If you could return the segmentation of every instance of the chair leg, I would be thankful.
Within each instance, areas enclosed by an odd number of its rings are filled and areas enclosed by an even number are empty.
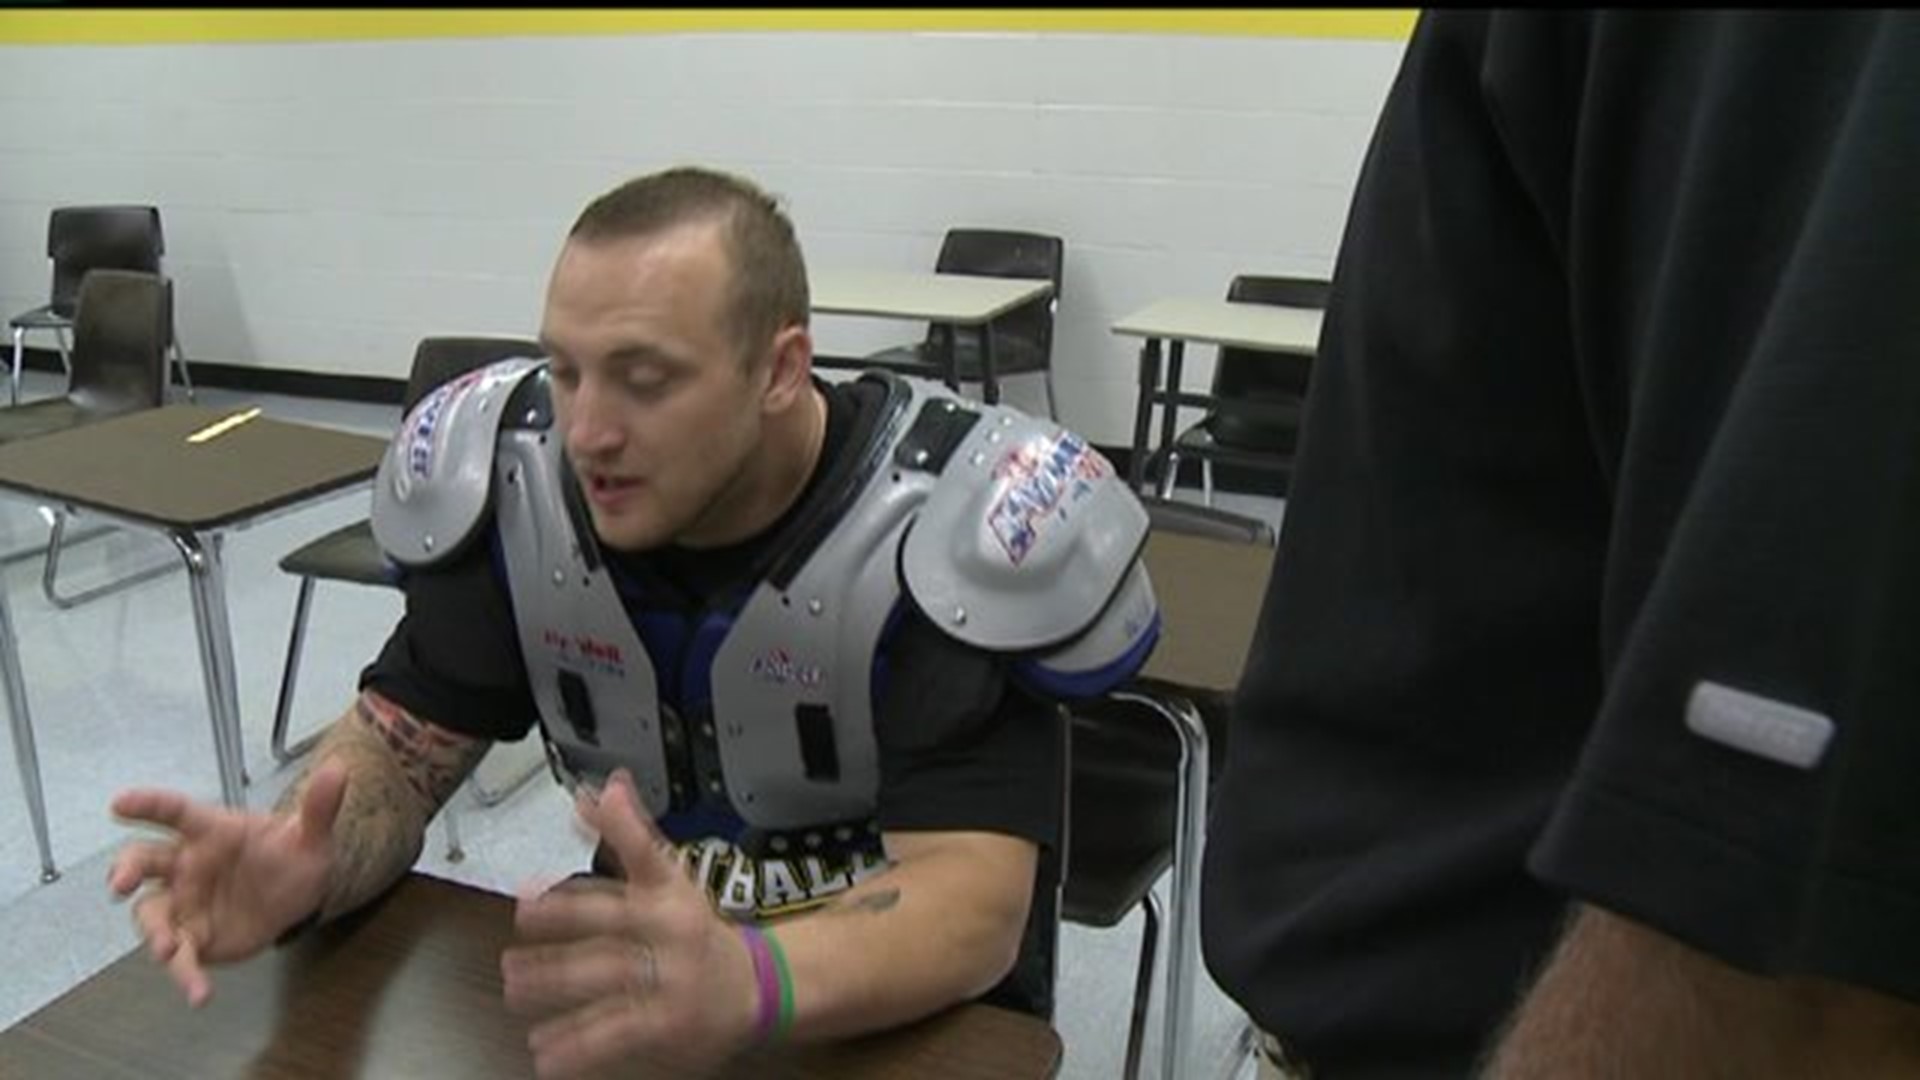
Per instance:
[[[195,392],[188,364],[176,332],[171,345],[172,361],[179,380],[185,391],[189,402],[196,401]]]
[[[1123,689],[1112,692],[1115,699],[1141,704],[1159,714],[1171,725],[1181,745],[1180,766],[1168,912],[1165,989],[1163,996],[1162,1076],[1181,1076],[1182,1059],[1191,1037],[1193,989],[1198,980],[1199,948],[1198,929],[1200,860],[1205,834],[1205,816],[1208,793],[1208,740],[1203,720],[1192,704],[1183,697]]]
[[[1214,503],[1213,466],[1212,458],[1201,458],[1202,472],[1203,504],[1210,509]]]
[[[1149,888],[1142,900],[1143,920],[1144,924],[1136,977],[1134,998],[1122,1075],[1127,1080],[1137,1080],[1142,1056],[1145,1026],[1149,1010],[1159,933],[1159,907],[1157,899]]]
[[[315,579],[309,575],[302,575],[298,590],[286,658],[272,727],[271,752],[275,760],[283,765],[306,753],[320,738],[319,732],[307,736],[290,749],[285,745],[294,695]]]
[[[483,807],[493,807],[512,795],[541,773],[547,764],[544,757],[534,761],[525,769],[502,787],[496,790],[487,788],[480,778],[477,772],[470,778],[469,783],[477,802]]]
[[[450,863],[458,863],[464,861],[465,853],[458,826],[458,815],[451,797],[441,810],[439,816],[443,823],[447,836],[447,847],[445,857]]]
[[[19,405],[20,386],[22,381],[25,327],[16,325],[12,329],[11,388],[10,405]]]
[[[67,515],[64,511],[56,511],[47,545],[42,580],[43,593],[52,604],[61,610],[68,610],[88,601],[172,572],[180,568],[181,563],[171,560],[155,565],[122,578],[69,595],[61,595],[57,588],[57,571],[64,538]]]
[[[1057,422],[1059,418],[1056,405],[1057,400],[1055,393],[1053,374],[1050,365],[1042,370],[1049,418]]]
[[[54,882],[59,876],[50,845],[47,814],[33,729],[19,663],[18,642],[6,598],[0,594],[0,676],[7,702],[15,759],[28,809],[30,821],[41,862],[41,882]]]
[[[1177,482],[1180,466],[1180,455],[1176,452],[1169,452],[1166,458],[1164,469],[1160,482],[1158,497],[1163,500],[1170,499]]]
[[[70,379],[72,374],[71,351],[65,327],[56,326],[54,330],[56,342],[66,376]]]

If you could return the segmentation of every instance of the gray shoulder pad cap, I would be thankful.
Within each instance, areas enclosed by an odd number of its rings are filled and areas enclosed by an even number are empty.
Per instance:
[[[373,491],[372,529],[383,552],[402,566],[428,566],[459,551],[487,518],[497,435],[508,399],[519,382],[545,362],[518,357],[489,365],[453,378],[426,395],[407,414],[379,463]]]
[[[901,566],[907,589],[930,620],[964,643],[996,651],[1019,651],[1057,645],[1083,632],[1100,614],[1123,582],[1142,548],[1150,522],[1144,508],[1106,459],[1080,437],[1051,422],[998,406],[986,406],[981,418],[951,455],[903,545]]]

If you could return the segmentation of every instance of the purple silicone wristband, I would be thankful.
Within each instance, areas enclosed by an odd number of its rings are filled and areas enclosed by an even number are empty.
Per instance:
[[[739,929],[748,946],[752,959],[759,993],[756,1029],[756,1042],[765,1043],[772,1037],[779,1018],[780,987],[776,967],[769,947],[762,932],[755,926],[740,924]]]

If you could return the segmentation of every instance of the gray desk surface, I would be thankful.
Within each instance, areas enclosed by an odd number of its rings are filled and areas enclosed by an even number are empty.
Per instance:
[[[810,274],[811,308],[815,313],[884,316],[968,325],[984,324],[1003,313],[1051,292],[1051,281],[924,272],[855,271],[820,270]]]

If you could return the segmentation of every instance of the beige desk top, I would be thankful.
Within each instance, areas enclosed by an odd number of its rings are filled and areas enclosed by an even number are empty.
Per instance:
[[[1190,686],[1231,693],[1238,685],[1246,655],[1256,629],[1276,551],[1272,547],[1155,531],[1149,537],[1144,556],[1161,611],[1162,637],[1144,669],[1146,675]]]
[[[937,273],[820,270],[810,274],[811,309],[816,313],[884,316],[968,325],[984,324],[1003,313],[1051,292],[1051,282],[1043,279],[1025,279]]]
[[[1111,328],[1114,334],[1146,338],[1162,338],[1310,355],[1316,351],[1321,329],[1323,311],[1266,304],[1178,298],[1158,300],[1116,321]]]

